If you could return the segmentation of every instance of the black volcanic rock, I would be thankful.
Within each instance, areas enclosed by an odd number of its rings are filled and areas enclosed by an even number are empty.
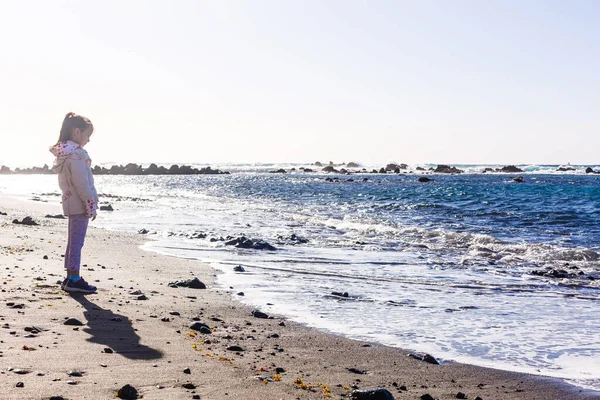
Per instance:
[[[278,249],[271,245],[267,242],[262,240],[257,240],[249,239],[244,236],[225,242],[225,245],[232,246],[239,248],[261,250],[268,250],[273,251]]]
[[[186,287],[194,289],[206,289],[206,285],[196,277],[192,279],[181,281],[177,281],[169,283],[168,286],[171,287],[175,288],[180,287]]]
[[[17,224],[35,226],[40,225],[31,218],[33,217],[27,216],[21,221],[20,221],[17,219],[13,220],[12,222],[13,224]]]
[[[451,174],[458,173],[463,173],[464,171],[457,168],[453,166],[443,165],[438,165],[434,171],[436,173],[447,173]]]
[[[394,396],[386,389],[382,388],[366,388],[364,389],[358,389],[353,391],[351,399],[354,400],[394,400]]]
[[[119,390],[116,397],[126,400],[133,400],[138,399],[138,391],[132,386],[128,384],[119,389]]]
[[[520,173],[524,172],[523,170],[513,165],[508,165],[510,166],[504,166],[503,168],[495,170],[498,172],[511,173]]]
[[[225,174],[229,174],[229,173],[207,167],[199,169],[185,165],[181,166],[177,165],[173,165],[168,169],[163,166],[158,166],[154,163],[150,164],[148,168],[144,168],[140,165],[130,163],[125,166],[112,166],[109,170],[103,167],[95,166],[92,171],[96,175],[176,175],[202,175]]]

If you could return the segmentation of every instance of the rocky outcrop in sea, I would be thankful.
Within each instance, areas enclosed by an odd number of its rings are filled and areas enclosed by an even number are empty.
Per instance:
[[[208,175],[229,174],[229,172],[213,169],[209,166],[200,169],[185,165],[172,165],[169,168],[152,163],[146,168],[134,163],[129,163],[124,166],[120,165],[114,165],[109,168],[96,166],[92,170],[95,175]],[[46,164],[42,167],[34,167],[22,169],[17,168],[13,171],[9,167],[3,166],[0,167],[0,174],[55,174]]]

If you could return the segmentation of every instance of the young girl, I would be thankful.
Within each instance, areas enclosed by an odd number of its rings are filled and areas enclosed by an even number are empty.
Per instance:
[[[56,157],[52,170],[58,174],[59,185],[62,192],[62,204],[64,214],[68,216],[68,239],[65,255],[64,266],[67,271],[67,276],[60,287],[64,290],[69,292],[96,293],[96,287],[88,284],[80,275],[81,252],[87,230],[89,219],[95,220],[98,200],[91,169],[91,160],[88,154],[83,148],[90,140],[90,136],[93,132],[93,125],[88,118],[70,112],[65,116],[57,144],[49,149]]]

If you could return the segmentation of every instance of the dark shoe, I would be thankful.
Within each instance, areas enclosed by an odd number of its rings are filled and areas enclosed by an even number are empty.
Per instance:
[[[73,281],[69,279],[64,288],[65,291],[70,292],[91,293],[95,293],[98,289],[94,286],[90,285],[81,277],[77,282],[73,282]]]
[[[63,290],[65,290],[65,287],[67,283],[69,280],[69,278],[65,278],[61,284],[60,287]]]

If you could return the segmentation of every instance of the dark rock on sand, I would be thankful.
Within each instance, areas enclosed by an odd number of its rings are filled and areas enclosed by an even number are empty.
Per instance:
[[[438,365],[440,364],[434,357],[427,353],[421,354],[410,353],[408,356],[428,363]]]
[[[144,235],[149,233],[149,230],[148,230],[144,228],[144,229],[139,230],[138,233],[138,234],[142,234]]]
[[[225,242],[225,245],[232,246],[239,248],[261,250],[267,250],[272,251],[277,250],[276,248],[265,241],[261,240],[255,240],[249,239],[244,236]]]
[[[194,278],[189,280],[172,282],[167,285],[170,287],[176,288],[179,287],[186,287],[194,289],[206,289],[206,285],[197,278],[196,277]]]
[[[435,400],[435,398],[434,398],[429,394],[425,394],[421,396],[420,395],[420,400]]]
[[[271,318],[270,316],[263,312],[259,310],[256,309],[251,312],[254,317],[257,318],[263,319],[267,319]]]
[[[236,272],[246,272],[246,270],[242,267],[244,266],[239,265],[237,266],[236,266],[232,269]]]
[[[381,388],[367,388],[365,389],[358,389],[353,391],[351,399],[354,400],[394,400],[393,396],[387,389]]]
[[[29,374],[31,371],[24,369],[17,369],[9,368],[9,371],[11,371],[16,374],[21,375]]]
[[[187,368],[183,370],[183,373],[186,374],[191,374],[191,372],[190,368]]]
[[[463,173],[464,171],[457,168],[453,166],[443,165],[438,165],[434,171],[436,173],[448,173],[452,174],[457,173]]]
[[[427,177],[419,177],[418,180],[418,182],[428,182],[432,181],[432,179]]]
[[[132,386],[128,384],[127,384],[121,388],[118,392],[116,397],[123,399],[130,400],[137,399],[138,397],[138,391]]]
[[[351,367],[353,368],[348,368],[348,371],[356,374],[366,374],[366,372],[365,370],[361,370],[356,368]]]
[[[456,398],[459,399],[467,399],[467,398],[466,394],[462,393],[463,392],[459,392],[456,394]]]
[[[83,326],[84,324],[79,320],[75,318],[69,318],[62,324],[66,325],[75,326]]]
[[[191,390],[196,388],[196,386],[194,384],[190,383],[186,383],[182,384],[182,387],[186,389],[190,389]]]
[[[110,204],[106,206],[101,206],[100,209],[102,211],[114,211],[113,207]]]
[[[34,221],[32,217],[28,216],[27,216],[21,221],[20,221],[17,219],[16,219],[11,222],[14,224],[20,224],[24,225],[35,226],[39,225],[38,223]]]
[[[225,348],[227,349],[225,350],[237,352],[241,352],[245,351],[242,347],[235,345]]]
[[[24,383],[22,382],[16,382],[18,383],[14,386],[17,387],[24,387]]]
[[[53,215],[47,214],[49,215],[45,215],[45,218],[63,219],[67,218],[64,215],[60,214]]]
[[[203,323],[199,322],[193,322],[189,327],[190,329],[198,331],[201,333],[206,334],[212,334],[212,331],[209,326]]]

